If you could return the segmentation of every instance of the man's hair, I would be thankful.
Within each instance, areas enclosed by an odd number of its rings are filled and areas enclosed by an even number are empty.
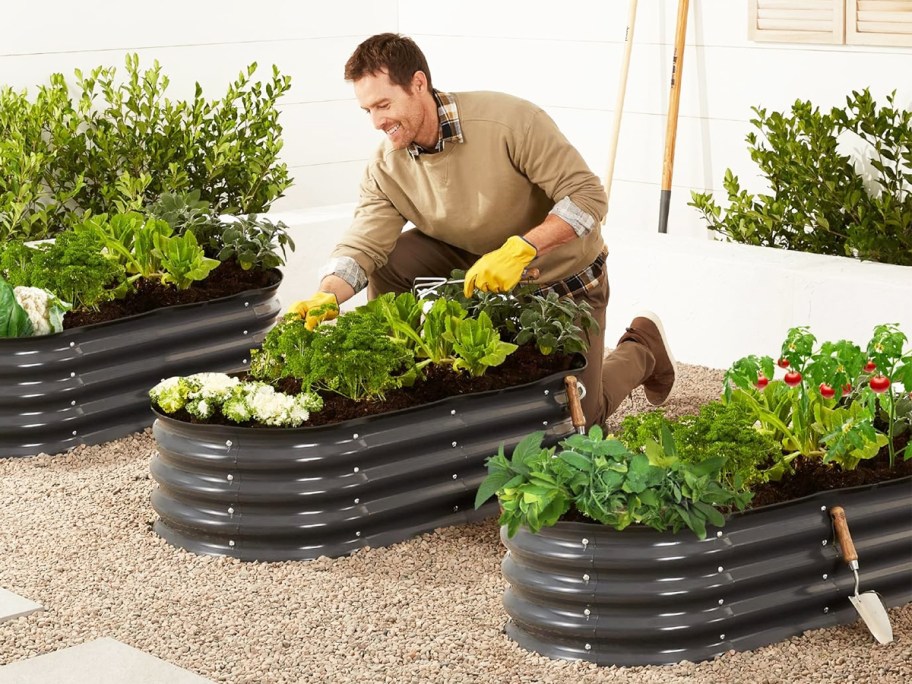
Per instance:
[[[429,92],[432,88],[430,71],[425,56],[415,42],[408,37],[392,33],[382,33],[370,37],[360,44],[346,63],[344,77],[348,81],[356,81],[366,76],[386,71],[392,83],[410,91],[413,77],[416,71],[423,71],[427,79]]]

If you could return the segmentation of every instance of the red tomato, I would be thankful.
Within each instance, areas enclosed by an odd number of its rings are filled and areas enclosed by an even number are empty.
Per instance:
[[[888,377],[881,375],[876,375],[870,379],[869,383],[872,390],[877,393],[883,393],[890,387],[891,383]]]
[[[801,373],[796,371],[791,371],[785,374],[784,379],[785,383],[790,387],[794,387],[801,383],[802,377]]]
[[[875,365],[873,361],[868,360],[864,367],[864,371],[868,373],[873,373],[876,369],[876,363]]]
[[[767,386],[769,381],[767,377],[760,375],[755,383],[755,387],[762,390]]]
[[[829,399],[835,397],[835,391],[833,387],[826,383],[821,383],[819,386],[819,390],[822,397]]]
[[[789,367],[790,363],[789,363],[788,359],[787,359],[783,357],[778,359],[777,364],[779,367],[784,369]]]
[[[847,383],[842,386],[842,393],[844,394],[848,394],[852,391],[853,387],[852,383]]]

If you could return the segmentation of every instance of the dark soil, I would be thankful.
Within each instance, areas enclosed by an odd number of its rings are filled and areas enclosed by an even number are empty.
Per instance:
[[[70,311],[65,314],[63,324],[67,329],[110,321],[148,312],[163,307],[209,301],[251,290],[265,288],[280,281],[279,270],[243,270],[234,260],[224,262],[214,269],[205,280],[195,283],[186,290],[178,290],[172,286],[141,278],[137,280],[135,290],[122,299],[102,303],[97,311]]]

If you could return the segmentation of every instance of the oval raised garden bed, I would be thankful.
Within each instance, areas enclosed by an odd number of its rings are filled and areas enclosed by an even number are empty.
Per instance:
[[[509,618],[506,633],[522,647],[555,658],[592,661],[601,665],[635,666],[705,660],[733,649],[743,652],[811,630],[861,620],[849,600],[855,580],[835,549],[829,507],[844,506],[859,555],[861,591],[877,590],[888,608],[912,602],[912,478],[905,477],[873,485],[822,492],[805,498],[732,515],[723,529],[700,541],[688,529],[674,535],[636,526],[620,531],[596,523],[562,522],[533,534],[523,527],[511,540],[503,528],[501,538],[508,550],[501,567],[510,586],[502,599]]]
[[[276,269],[272,285],[205,302],[171,306],[112,321],[68,329],[50,336],[0,339],[0,385],[4,387],[0,400],[0,457],[19,456],[61,452],[81,444],[96,444],[126,435],[149,426],[155,418],[149,409],[148,390],[164,377],[202,371],[233,371],[245,368],[250,348],[260,342],[281,311],[276,292],[282,277]]]
[[[272,561],[341,556],[367,546],[385,546],[438,527],[471,521],[497,513],[494,502],[475,511],[473,503],[479,483],[486,477],[485,461],[503,443],[512,448],[529,430],[544,429],[551,444],[572,432],[563,378],[572,371],[564,371],[521,386],[452,397],[413,408],[317,427],[273,428],[194,424],[159,414],[152,429],[159,449],[151,461],[151,474],[159,485],[152,495],[152,506],[160,517],[153,529],[170,543],[197,553],[231,556],[243,560]]]

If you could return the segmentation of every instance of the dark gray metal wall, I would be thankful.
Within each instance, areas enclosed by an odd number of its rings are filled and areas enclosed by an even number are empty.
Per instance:
[[[125,319],[67,330],[54,335],[25,338],[0,339],[0,457],[19,456],[61,452],[81,444],[96,444],[124,436],[151,425],[153,418],[147,391],[164,377],[201,372],[242,370],[248,362],[248,351],[259,344],[281,311],[276,293],[281,277],[277,275],[277,282],[270,287],[203,303],[164,308]]]
[[[159,485],[151,500],[159,519],[153,528],[170,543],[198,553],[227,555],[246,560],[271,561],[345,555],[365,546],[379,547],[398,542],[419,533],[496,514],[496,501],[475,512],[473,505],[476,491],[487,471],[484,463],[504,441],[510,449],[531,431],[546,430],[550,444],[572,432],[563,382],[565,372],[522,387],[452,398],[408,410],[322,427],[290,429],[251,428],[195,425],[160,416],[152,427],[159,451],[151,461],[151,473]]]
[[[508,550],[501,567],[509,586],[502,601],[510,617],[506,633],[523,647],[554,658],[577,659],[622,666],[665,664],[708,659],[732,649],[742,651],[774,643],[807,630],[861,620],[847,598],[854,588],[853,575],[837,555],[828,508],[843,505],[859,555],[861,590],[877,590],[890,608],[912,601],[912,477],[879,485],[821,493],[805,499],[735,515],[725,526],[701,542],[688,529],[677,534],[661,533],[645,528],[632,528],[619,532],[592,523],[562,523],[533,535],[523,528],[510,540],[503,529],[501,537]]]

